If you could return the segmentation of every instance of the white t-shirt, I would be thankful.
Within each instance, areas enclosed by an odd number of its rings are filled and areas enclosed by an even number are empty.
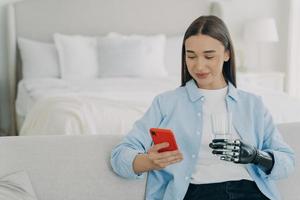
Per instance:
[[[212,140],[214,138],[211,126],[210,116],[214,113],[226,113],[227,109],[225,97],[227,93],[228,86],[221,89],[213,90],[199,89],[205,98],[203,102],[203,129],[201,145],[199,153],[198,158],[197,164],[193,173],[191,183],[195,184],[214,183],[227,181],[234,180],[239,180],[243,179],[252,180],[245,167],[243,164],[238,164],[231,162],[220,160],[220,158],[212,153],[212,150],[209,146],[209,144]],[[232,129],[231,138],[234,139],[239,139],[240,137],[232,126],[231,131]]]

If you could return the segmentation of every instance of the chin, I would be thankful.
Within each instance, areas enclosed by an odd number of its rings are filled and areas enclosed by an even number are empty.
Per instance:
[[[205,88],[203,89],[208,88],[209,88],[211,84],[211,81],[207,80],[207,81],[202,80],[200,81],[196,79],[197,84],[199,88]]]
[[[210,89],[210,87],[208,86],[202,85],[198,85],[198,88],[205,89]]]

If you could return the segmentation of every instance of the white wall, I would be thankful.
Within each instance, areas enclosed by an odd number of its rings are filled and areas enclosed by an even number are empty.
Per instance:
[[[287,85],[287,90],[289,94],[290,95],[295,97],[300,98],[300,87],[299,83],[300,69],[299,70],[300,62],[299,54],[300,50],[300,26],[299,28],[300,20],[300,1],[298,0],[291,0],[290,9],[289,33],[288,44],[289,49],[287,59],[288,66],[289,66],[287,70],[288,81],[286,87]]]
[[[285,72],[286,71],[287,61],[286,53],[287,49],[288,25],[288,21],[289,5],[290,1],[274,0],[251,0],[253,1],[245,0],[219,0],[218,2],[223,5],[224,11],[224,19],[226,23],[227,23],[232,34],[233,39],[236,45],[236,50],[242,50],[246,57],[245,64],[250,70],[259,71],[268,71],[273,70]],[[243,26],[247,21],[255,19],[263,18],[266,17],[274,17],[277,24],[279,38],[279,42],[266,44],[260,47],[263,53],[260,57],[261,62],[261,66],[257,67],[258,47],[254,44],[248,44],[242,40]]]
[[[245,0],[215,0],[222,4],[224,8],[224,13],[225,21],[228,25],[237,48],[243,50],[248,55],[248,59],[246,61],[246,65],[251,66],[257,64],[252,62],[255,58],[256,49],[252,49],[248,46],[240,41],[241,39],[242,26],[246,20],[263,17],[274,17],[276,20],[278,28],[280,41],[264,49],[265,53],[263,56],[263,68],[266,70],[278,70],[284,72],[287,61],[286,55],[287,47],[287,33],[289,5],[289,1],[277,0],[251,0],[253,1]],[[2,129],[8,130],[10,125],[8,84],[7,73],[8,73],[7,66],[6,39],[5,41],[6,31],[6,15],[5,6],[7,3],[17,1],[15,0],[0,0],[0,125]]]

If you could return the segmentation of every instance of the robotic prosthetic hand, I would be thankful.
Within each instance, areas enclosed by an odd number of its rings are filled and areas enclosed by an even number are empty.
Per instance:
[[[236,163],[245,164],[252,163],[257,165],[267,174],[269,174],[273,168],[274,162],[273,154],[261,151],[254,147],[238,139],[234,140],[224,139],[215,139],[208,145],[213,149],[212,153],[218,155],[220,155],[220,159],[222,160],[229,161]]]

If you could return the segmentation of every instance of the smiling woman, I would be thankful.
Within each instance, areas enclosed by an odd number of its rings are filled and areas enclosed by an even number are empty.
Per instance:
[[[222,73],[223,67],[223,63],[228,61],[230,56],[229,55],[229,51],[225,49],[221,42],[213,38],[206,35],[195,35],[197,36],[192,36],[187,39],[185,44],[186,48],[186,64],[190,75],[197,81],[198,87],[205,89],[220,89],[226,86],[225,78],[224,80]]]
[[[141,178],[145,172],[148,172],[146,199],[162,199],[166,200],[173,199],[196,200],[200,199],[215,200],[233,198],[237,200],[263,200],[272,199],[276,200],[280,198],[275,184],[274,179],[287,177],[294,168],[294,155],[292,150],[282,139],[268,111],[260,98],[253,94],[240,90],[236,87],[234,51],[230,35],[224,23],[219,17],[211,16],[202,16],[193,21],[185,33],[182,48],[182,83],[181,87],[168,91],[156,96],[147,112],[137,121],[122,142],[112,150],[111,159],[112,167],[116,173],[125,178]],[[210,117],[218,113],[231,113],[232,119],[233,127],[231,133],[233,139],[212,139],[213,131],[210,125]],[[169,143],[165,142],[153,145],[149,132],[153,127],[166,128],[173,130],[179,149],[160,153],[160,149],[167,147]],[[213,154],[221,155],[219,160]]]
[[[225,85],[225,81],[229,81],[236,87],[235,73],[236,69],[235,62],[235,57],[233,45],[229,32],[225,24],[216,17],[214,22],[200,18],[192,23],[188,29],[184,37],[185,44],[182,50],[182,74],[183,72],[182,86],[184,86],[187,81],[193,78],[196,80],[200,78],[203,81],[197,81],[197,84],[205,89],[217,89]],[[198,30],[198,27],[205,23],[205,26]],[[218,80],[220,81],[213,84],[213,80]],[[223,78],[224,75],[225,80]],[[196,34],[201,33],[203,34]]]

